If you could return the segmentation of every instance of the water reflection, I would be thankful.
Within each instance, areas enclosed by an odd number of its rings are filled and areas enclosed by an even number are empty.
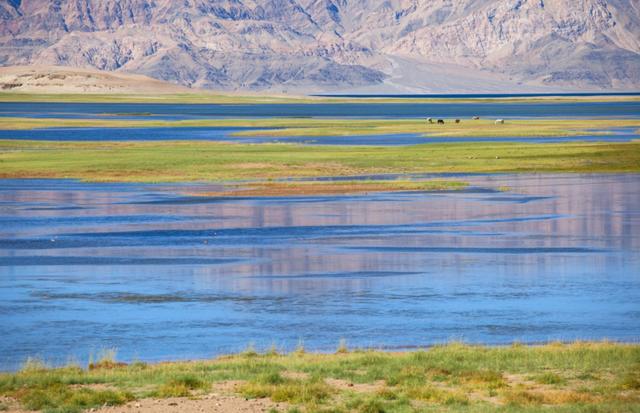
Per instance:
[[[461,193],[383,194],[365,196],[210,200],[185,198],[186,192],[212,189],[208,186],[109,184],[83,184],[70,181],[0,181],[0,322],[4,339],[0,343],[0,369],[14,369],[25,357],[38,354],[60,363],[70,356],[85,358],[92,349],[115,345],[124,359],[192,358],[239,350],[251,341],[265,347],[273,343],[290,348],[302,338],[311,349],[332,350],[341,337],[358,346],[409,347],[453,339],[493,343],[583,338],[637,340],[640,327],[640,180],[637,175],[482,175],[465,177],[473,187]],[[508,185],[509,192],[486,190]]]

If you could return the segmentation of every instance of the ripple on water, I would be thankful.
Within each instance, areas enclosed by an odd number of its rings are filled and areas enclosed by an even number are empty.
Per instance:
[[[452,193],[374,194],[363,196],[212,200],[179,195],[207,188],[199,185],[88,184],[64,180],[11,180],[0,183],[0,205],[3,209],[0,250],[0,325],[7,326],[0,341],[0,368],[15,368],[28,356],[41,355],[48,360],[65,362],[70,355],[82,361],[96,347],[117,347],[122,360],[206,357],[243,348],[252,340],[259,349],[275,342],[285,349],[294,347],[301,338],[309,349],[333,351],[340,338],[346,338],[351,346],[406,348],[456,339],[489,344],[594,338],[639,340],[640,320],[637,309],[640,292],[640,178],[635,175],[455,175],[471,184],[469,190]]]

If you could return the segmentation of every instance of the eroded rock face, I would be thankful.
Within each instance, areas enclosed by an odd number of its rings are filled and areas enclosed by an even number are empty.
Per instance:
[[[306,88],[320,90],[377,84],[394,76],[395,61],[454,64],[474,70],[490,71],[519,82],[544,85],[585,87],[591,89],[638,88],[640,84],[640,3],[635,0],[432,0],[127,0],[0,0],[0,65],[30,64],[70,66],[139,73],[194,87],[265,90]]]

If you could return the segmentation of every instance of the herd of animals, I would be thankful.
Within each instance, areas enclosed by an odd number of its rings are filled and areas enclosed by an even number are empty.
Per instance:
[[[504,119],[497,119],[494,124],[503,124],[505,123]],[[426,119],[428,123],[432,124],[434,123],[434,119],[430,117]],[[438,124],[445,124],[445,121],[442,119],[437,119],[436,122]],[[473,116],[472,119],[474,120],[478,120],[481,118],[478,116]],[[459,119],[455,119],[455,123],[458,124],[462,121]]]

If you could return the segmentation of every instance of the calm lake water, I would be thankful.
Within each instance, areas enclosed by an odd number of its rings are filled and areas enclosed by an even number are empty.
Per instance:
[[[106,347],[116,347],[122,360],[151,360],[201,358],[241,350],[252,341],[260,349],[274,344],[289,350],[300,340],[311,350],[333,351],[342,337],[352,346],[411,348],[455,339],[486,343],[607,338],[628,341],[640,340],[640,175],[479,175],[447,177],[473,183],[466,192],[386,194],[332,197],[223,199],[191,197],[186,194],[215,188],[205,185],[88,184],[62,180],[2,180],[0,189],[0,369],[15,369],[27,357],[37,355],[59,364],[72,357],[85,361],[90,353]],[[510,186],[510,192],[495,191],[499,186]]]
[[[147,119],[178,119],[232,117],[289,117],[293,116],[378,118],[383,117],[399,118],[404,117],[420,117],[467,118],[475,116],[498,118],[507,118],[564,117],[568,118],[587,117],[637,117],[640,113],[640,102],[589,102],[567,103],[445,103],[441,104],[415,103],[374,104],[370,103],[326,104],[237,104],[233,105],[203,104],[98,103],[0,103],[0,116],[21,117],[85,118],[108,117]]]
[[[525,104],[509,103],[385,104],[265,104],[231,105],[192,104],[42,103],[0,103],[0,117],[10,117],[132,119],[142,120],[165,119],[171,120],[252,117],[289,117],[404,118],[420,117],[469,118],[476,115],[493,118],[537,118],[554,117],[579,118],[583,117],[636,118],[640,115],[640,102],[529,103]],[[233,136],[234,132],[259,128],[199,127],[155,127],[151,128],[56,128],[25,130],[0,130],[0,139],[72,141],[122,141],[205,140],[244,143],[256,143],[275,142],[336,145],[411,145],[427,143],[496,141],[513,142],[550,143],[562,141],[603,141],[614,142],[627,141],[640,138],[636,128],[613,130],[611,135],[552,138],[528,137],[502,137],[498,138],[468,137],[434,137],[426,138],[417,134],[406,134],[367,136],[273,137],[264,136],[252,137]]]

